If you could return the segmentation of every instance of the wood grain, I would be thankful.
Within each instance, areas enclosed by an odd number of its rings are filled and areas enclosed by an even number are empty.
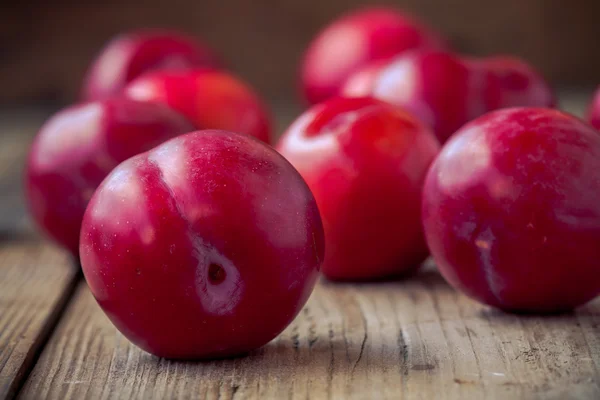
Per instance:
[[[176,362],[154,357],[134,347],[107,320],[83,282],[20,394],[22,398],[77,399],[87,398],[160,399],[174,398],[241,399],[333,399],[344,398],[367,399],[469,399],[600,398],[598,367],[600,362],[600,302],[593,303],[573,314],[545,317],[522,317],[501,313],[479,305],[452,290],[434,269],[430,268],[407,281],[358,285],[321,282],[307,305],[293,324],[273,342],[245,357],[209,362]]]
[[[357,285],[320,282],[309,302],[291,326],[271,343],[245,357],[209,362],[177,362],[157,358],[141,351],[127,341],[104,316],[83,281],[79,282],[66,254],[54,248],[17,234],[22,218],[5,218],[5,214],[23,214],[20,181],[25,150],[40,121],[34,118],[20,119],[13,125],[6,125],[7,118],[0,118],[0,130],[9,133],[0,141],[0,186],[8,190],[1,192],[0,245],[0,399],[18,394],[22,399],[107,399],[196,398],[219,399],[334,399],[343,398],[366,399],[541,399],[600,398],[600,299],[573,313],[555,316],[518,316],[504,313],[479,305],[450,288],[431,265],[415,277],[404,281]],[[568,110],[581,116],[588,94],[577,91],[563,94],[561,103]],[[277,114],[282,127],[296,115],[296,109],[283,106]]]
[[[33,135],[46,115],[48,111],[3,110],[0,114],[0,130],[1,134],[0,149],[0,399],[13,397],[27,376],[57,320],[75,285],[78,270],[72,267],[68,256],[63,252],[47,244],[42,244],[33,236],[25,217],[24,203],[22,195],[22,177],[25,155]]]
[[[50,246],[33,241],[15,241],[4,238],[0,243],[0,399],[13,397],[25,379],[56,322],[74,286],[79,271],[72,267],[66,254]]]

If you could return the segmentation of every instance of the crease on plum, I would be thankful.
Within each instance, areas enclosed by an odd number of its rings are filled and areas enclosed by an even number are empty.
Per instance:
[[[216,315],[226,315],[232,313],[242,298],[244,287],[239,272],[232,261],[219,252],[214,246],[208,244],[198,235],[194,232],[192,223],[180,206],[176,195],[165,179],[163,170],[150,153],[146,160],[152,165],[157,171],[159,181],[168,193],[180,218],[185,222],[187,229],[187,235],[192,245],[194,257],[197,261],[197,267],[195,273],[195,289],[201,304],[206,312]],[[216,286],[209,283],[209,267],[212,262],[224,269],[226,278]]]
[[[500,293],[505,286],[500,279],[500,275],[496,273],[492,260],[492,252],[495,245],[496,237],[489,226],[479,232],[473,241],[478,251],[478,258],[480,261],[484,274],[483,274],[490,292],[499,303],[504,304]]]

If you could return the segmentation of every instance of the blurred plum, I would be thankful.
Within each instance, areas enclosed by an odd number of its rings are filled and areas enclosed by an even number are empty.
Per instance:
[[[428,27],[415,19],[397,10],[390,8],[368,8],[346,14],[335,20],[316,36],[305,53],[301,69],[301,83],[304,97],[311,104],[318,103],[338,93],[349,75],[373,61],[386,60],[412,49],[421,48],[441,48],[445,46],[444,40]]]
[[[139,78],[126,87],[124,94],[129,97],[144,101],[153,101],[163,103],[181,113],[194,123],[197,129],[218,129],[247,134],[269,143],[271,131],[271,120],[265,104],[252,89],[245,83],[228,73],[219,71],[202,70],[170,71],[151,73]]]
[[[108,100],[73,106],[61,111],[44,124],[32,144],[27,161],[25,189],[30,212],[37,225],[58,243],[77,256],[79,245],[79,234],[84,211],[95,189],[114,167],[127,158],[147,150],[175,136],[192,130],[193,126],[181,116],[163,105],[114,98]]]
[[[214,68],[220,65],[217,56],[208,48],[197,40],[178,33],[165,31],[136,31],[120,35],[108,43],[93,62],[85,79],[82,96],[86,100],[99,100],[116,95],[131,81],[147,72],[155,70],[174,70],[201,67]]]

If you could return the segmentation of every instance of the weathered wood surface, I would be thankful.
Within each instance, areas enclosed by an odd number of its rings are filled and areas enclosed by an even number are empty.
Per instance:
[[[41,119],[26,118],[24,134],[6,128],[6,118],[0,118],[0,188],[0,257],[0,399],[16,394],[22,399],[104,399],[190,398],[227,399],[303,398],[410,399],[495,399],[600,398],[600,300],[587,305],[575,313],[555,316],[518,316],[504,313],[479,305],[451,289],[431,266],[415,277],[404,281],[361,285],[320,283],[308,304],[291,326],[271,343],[245,357],[211,362],[177,362],[156,358],[139,350],[118,333],[99,308],[82,280],[78,280],[67,256],[50,245],[41,244],[28,228],[24,215],[20,179],[25,149]],[[564,107],[580,115],[586,97],[569,95],[563,103]],[[278,113],[280,126],[285,126],[295,113]]]
[[[52,246],[34,241],[8,241],[3,239],[0,243],[0,399],[12,397],[20,387],[33,365],[67,301],[78,276],[77,270],[70,263],[66,254]]]
[[[77,270],[71,267],[68,257],[65,253],[48,244],[44,244],[31,235],[24,220],[24,210],[21,192],[21,181],[23,161],[31,136],[41,121],[41,113],[29,113],[21,115],[16,112],[2,113],[0,120],[0,222],[0,399],[14,396],[26,378],[58,318],[76,282]]]
[[[173,362],[146,354],[128,342],[110,323],[98,306],[83,281],[21,393],[22,398],[79,399],[221,398],[260,399],[268,398],[315,399],[355,398],[360,399],[471,399],[600,398],[600,302],[590,304],[574,314],[545,317],[521,317],[495,311],[471,301],[450,288],[432,268],[407,281],[359,285],[321,283],[300,315],[286,331],[271,343],[246,357],[210,362]]]

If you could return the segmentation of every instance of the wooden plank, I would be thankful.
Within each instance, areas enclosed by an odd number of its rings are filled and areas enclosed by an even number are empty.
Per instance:
[[[0,399],[13,397],[22,385],[57,321],[60,313],[73,290],[79,274],[78,269],[71,266],[71,262],[66,253],[34,239],[29,224],[26,219],[22,190],[22,179],[25,155],[33,135],[47,114],[48,110],[3,110],[0,114],[0,241]]]
[[[131,345],[107,320],[83,281],[20,394],[25,398],[76,399],[87,398],[160,399],[164,398],[255,399],[288,397],[294,399],[378,398],[429,399],[435,398],[470,399],[600,398],[598,367],[600,363],[600,302],[591,303],[574,314],[545,317],[520,317],[495,311],[471,301],[450,288],[434,270],[430,269],[407,281],[360,285],[320,283],[308,304],[294,323],[275,340],[246,357],[208,362],[174,362],[152,356]]]
[[[79,270],[71,266],[67,254],[53,247],[32,241],[19,241],[3,240],[0,244],[0,399],[13,397],[22,384],[47,339],[75,285]]]
[[[166,361],[141,352],[120,335],[103,314],[82,282],[56,330],[52,330],[76,283],[76,270],[69,268],[66,254],[49,246],[15,241],[15,221],[21,227],[23,218],[20,177],[26,146],[40,120],[30,118],[13,126],[19,128],[3,138],[0,153],[1,209],[0,234],[0,399],[14,394],[27,378],[20,396],[24,398],[230,398],[424,398],[599,398],[600,342],[600,302],[591,303],[574,314],[550,317],[520,317],[501,313],[479,305],[450,289],[436,272],[429,270],[411,280],[378,284],[356,285],[321,283],[307,306],[293,324],[272,343],[244,358],[200,363]],[[563,105],[570,111],[580,114],[587,97],[575,92],[564,97]],[[280,125],[295,114],[278,112]],[[41,356],[31,374],[26,377],[41,350]],[[43,347],[49,335],[49,346]]]

